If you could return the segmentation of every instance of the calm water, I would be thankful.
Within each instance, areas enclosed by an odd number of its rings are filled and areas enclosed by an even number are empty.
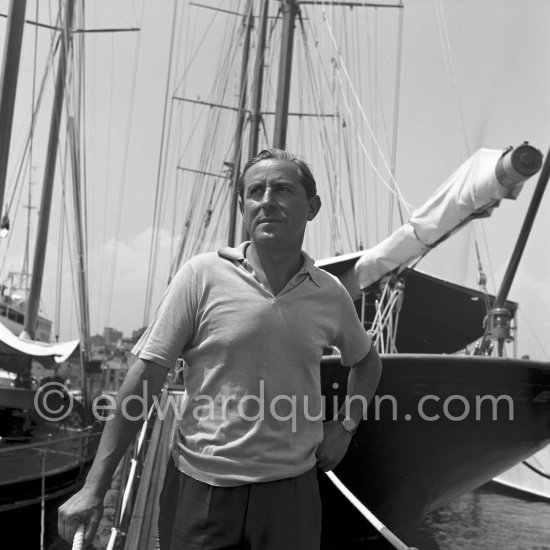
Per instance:
[[[545,501],[531,500],[517,497],[515,493],[504,491],[491,484],[464,495],[428,516],[415,530],[399,534],[403,542],[420,550],[550,550],[550,503]],[[389,544],[372,542],[343,544],[339,550],[356,550],[360,549],[385,550],[392,548]]]
[[[488,485],[455,500],[447,506],[431,514],[411,537],[403,542],[416,545],[422,550],[536,550],[550,549],[550,502],[531,500],[517,497],[515,493],[504,492],[493,485]]]

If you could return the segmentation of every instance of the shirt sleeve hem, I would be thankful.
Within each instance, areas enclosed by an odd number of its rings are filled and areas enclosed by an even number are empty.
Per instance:
[[[342,365],[350,367],[362,360],[366,356],[370,350],[372,346],[372,341],[368,335],[367,336],[366,349],[362,353],[354,354],[350,356],[341,354],[341,359]]]
[[[144,360],[153,362],[162,366],[170,370],[174,365],[178,359],[169,359],[155,354],[150,352],[134,348],[131,352],[136,357]]]

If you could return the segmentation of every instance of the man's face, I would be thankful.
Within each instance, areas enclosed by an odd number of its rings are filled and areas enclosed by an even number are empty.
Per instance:
[[[320,207],[320,199],[316,196],[307,200],[305,188],[300,180],[297,167],[293,162],[282,160],[269,159],[260,161],[251,167],[245,175],[243,190],[243,197],[240,203],[245,225],[253,241],[270,240],[277,240],[283,243],[297,243],[301,246],[307,222],[314,218]]]

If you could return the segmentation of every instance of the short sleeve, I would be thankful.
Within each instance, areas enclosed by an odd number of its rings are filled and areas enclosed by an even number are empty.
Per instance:
[[[342,363],[348,367],[358,362],[366,356],[370,349],[372,343],[369,335],[363,326],[358,316],[353,302],[350,296],[343,286],[340,284],[340,300],[341,306],[340,331],[335,345],[340,350]]]
[[[142,359],[151,361],[171,369],[184,347],[192,340],[195,329],[196,314],[198,301],[198,290],[199,286],[197,274],[191,264],[187,262],[177,273],[166,290],[157,309],[153,320],[132,350],[132,354]]]

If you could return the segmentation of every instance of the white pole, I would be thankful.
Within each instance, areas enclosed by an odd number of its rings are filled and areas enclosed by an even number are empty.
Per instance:
[[[339,479],[332,471],[325,472],[325,473],[337,488],[358,511],[371,523],[376,530],[398,550],[418,550],[403,543],[395,534],[394,534],[373,514],[367,508]]]

